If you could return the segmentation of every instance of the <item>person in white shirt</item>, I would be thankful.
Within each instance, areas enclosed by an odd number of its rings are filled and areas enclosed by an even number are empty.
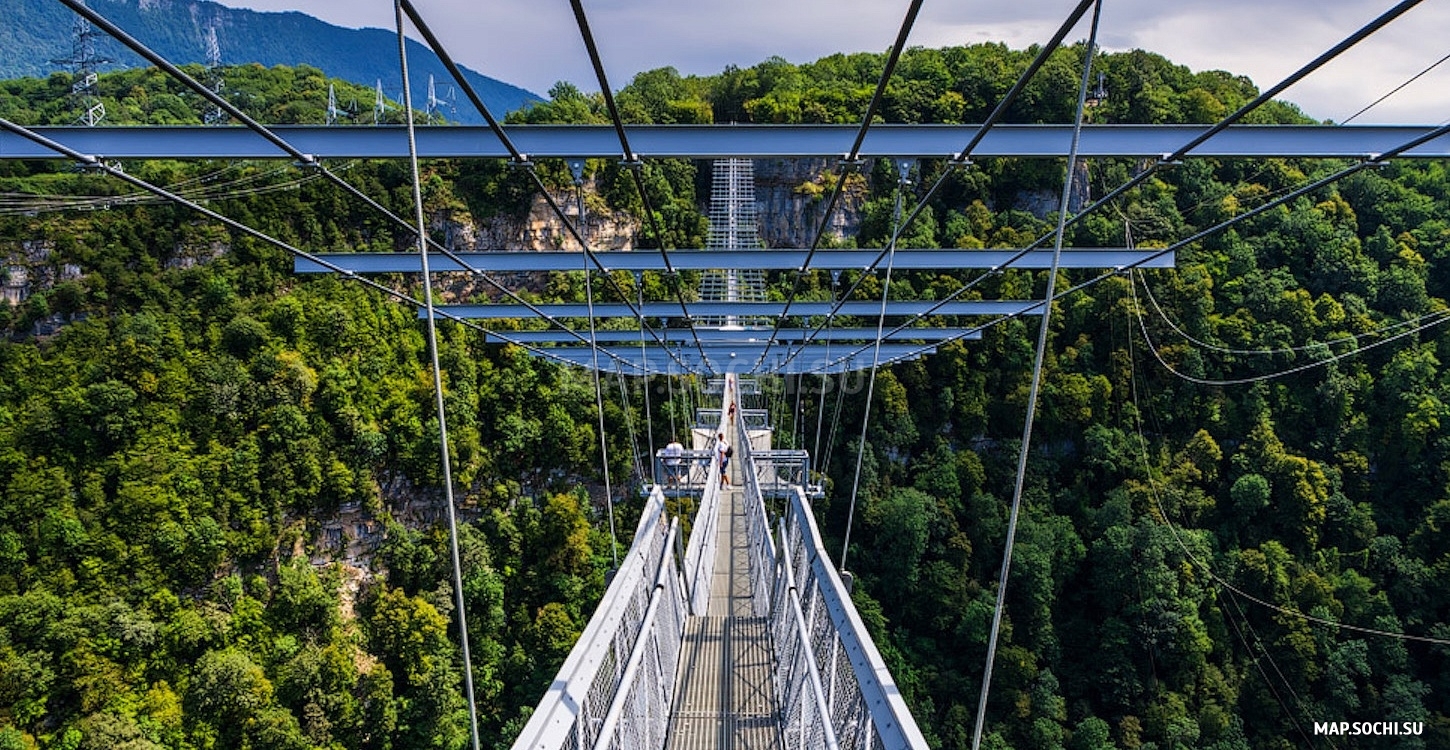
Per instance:
[[[673,439],[663,450],[664,464],[666,472],[667,484],[672,485],[681,484],[684,447],[677,439]]]
[[[730,486],[730,482],[728,472],[728,467],[732,450],[725,438],[724,432],[718,434],[716,446],[717,457],[719,462],[720,468],[721,486],[726,487]]]

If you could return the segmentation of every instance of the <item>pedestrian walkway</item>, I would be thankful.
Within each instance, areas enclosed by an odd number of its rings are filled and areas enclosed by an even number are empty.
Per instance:
[[[677,693],[669,733],[668,750],[778,750],[781,746],[778,711],[773,682],[773,654],[768,618],[754,616],[750,582],[750,554],[739,462],[732,459],[730,470],[732,486],[722,492],[717,531],[717,551],[707,616],[686,619],[684,642],[677,675]]]

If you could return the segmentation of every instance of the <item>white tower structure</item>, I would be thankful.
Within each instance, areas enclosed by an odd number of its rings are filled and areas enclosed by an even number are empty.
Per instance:
[[[714,161],[707,249],[714,251],[735,251],[759,249],[753,170],[753,162],[748,159],[723,159]],[[702,301],[757,302],[765,300],[764,273],[760,270],[708,270],[701,282],[700,294]],[[766,324],[762,321],[731,315],[726,317],[701,320],[703,324],[730,327]]]

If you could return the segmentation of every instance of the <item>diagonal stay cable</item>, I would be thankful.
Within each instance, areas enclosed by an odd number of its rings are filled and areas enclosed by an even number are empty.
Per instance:
[[[883,283],[873,351],[872,363],[870,368],[855,470],[852,486],[847,520],[838,567],[845,574],[850,540],[858,497],[872,407],[876,379],[881,360],[882,331],[884,326],[888,308],[890,284],[894,263],[895,242],[887,246],[888,257],[885,277]],[[893,224],[900,224],[904,194],[909,184],[909,161],[903,159],[899,164],[897,185],[893,215]]]
[[[1342,41],[1281,81],[1255,99],[1234,112],[1174,151],[1170,154],[1165,154],[1139,174],[1078,212],[1063,223],[1063,229],[1073,225],[1128,191],[1142,183],[1157,169],[1181,160],[1191,151],[1247,115],[1293,84],[1322,67],[1333,59],[1377,30],[1381,29],[1419,3],[1422,0],[1405,0],[1364,26]],[[1036,239],[1006,260],[955,290],[905,324],[901,324],[892,329],[892,335],[907,328],[914,322],[929,315],[974,289],[988,279],[1008,267],[1058,234],[1057,228]],[[1435,139],[1439,135],[1428,135],[1395,149],[1387,155],[1369,155],[1369,160],[1353,167],[1354,171],[1387,160]],[[1259,207],[1235,219],[1247,218],[1256,215],[1265,209],[1285,203],[1285,199],[1291,199],[1302,194],[1296,191]],[[1166,254],[1167,250],[1115,270],[1125,270],[1138,267],[1151,260],[1156,260]],[[1026,310],[1007,316],[1003,319],[1010,319],[1041,308],[1041,302]],[[972,329],[980,332],[988,326],[997,325],[1002,319],[996,320]],[[867,347],[859,347],[850,354],[863,354]],[[1220,227],[1209,229],[1209,235],[1222,230]],[[1183,244],[1174,244],[1171,248],[1180,248]],[[1331,181],[1348,176],[1344,174]],[[1102,277],[1112,276],[1111,272]]]
[[[1404,0],[1321,55],[1172,152],[1164,155],[1140,172],[1071,217],[1063,224],[1062,229],[1047,233],[1027,245],[1001,264],[949,294],[923,316],[958,298],[1001,270],[1014,264],[1032,250],[1053,239],[1056,234],[1079,222],[1097,210],[1145,181],[1163,167],[1179,162],[1191,151],[1234,124],[1293,85],[1380,29],[1423,0]]]
[[[269,128],[249,116],[234,105],[181,70],[176,66],[94,10],[77,0],[60,0],[66,5],[89,22],[98,27],[176,80],[224,111],[231,117],[276,146],[303,166],[310,167],[352,196],[362,201],[410,233],[417,232],[418,228],[328,169],[313,155],[302,152]],[[560,328],[582,342],[588,343],[583,336],[545,313],[532,303],[524,299],[481,270],[473,267],[456,254],[430,239],[427,243],[516,302],[527,307],[541,319]],[[334,268],[330,263],[320,263],[325,267]],[[609,356],[620,359],[615,353],[609,351]],[[568,359],[554,357],[564,362]],[[529,351],[540,351],[531,347]]]
[[[486,105],[438,38],[409,0],[401,0],[404,11],[475,108],[484,118],[495,136],[509,153],[511,163],[526,170],[539,193],[568,232],[580,245],[589,260],[606,278],[640,321],[641,329],[663,347],[664,343],[653,327],[646,324],[641,310],[628,305],[628,298],[609,274],[609,269],[604,266],[585,239],[578,224],[568,217],[561,205],[544,184],[528,157],[518,149],[504,128]],[[582,335],[558,324],[585,344],[590,342]],[[670,351],[671,357],[688,370],[687,365]],[[452,259],[466,266],[459,257],[449,254]],[[608,351],[608,355],[619,361],[621,357]],[[547,318],[541,311],[534,309],[535,313]]]
[[[399,301],[421,310],[425,302],[360,275],[352,270],[333,263],[320,256],[305,251],[166,189],[131,175],[118,168],[105,163],[100,157],[82,153],[4,118],[0,118],[0,128],[26,139],[90,168],[96,169],[138,188],[149,192],[168,201],[195,211],[230,228],[285,251],[294,256],[311,262]],[[567,365],[576,365],[573,361],[552,352],[512,338],[505,333],[489,329],[473,322],[441,311],[441,316],[473,330],[525,349],[538,356]]]
[[[425,328],[438,424],[439,445],[449,542],[451,568],[468,712],[471,744],[473,750],[480,749],[474,677],[466,615],[466,607],[448,434],[444,387],[439,352],[436,317],[428,255],[427,236],[416,140],[416,128],[408,70],[408,63],[401,5],[394,0],[400,70],[402,75],[409,156],[409,168],[416,223],[416,243],[421,265],[421,276],[426,316]]]
[[[770,336],[760,356],[751,368],[751,372],[758,371],[777,341],[792,306],[800,292],[806,274],[823,238],[849,173],[860,167],[860,152],[902,54],[924,0],[912,0],[901,25],[851,147],[838,163],[835,183],[824,207],[805,258],[795,272],[792,288],[780,313],[776,319]]]
[[[1007,111],[1080,20],[1095,0],[1080,0],[1077,5],[1001,99],[966,146],[952,159],[905,219],[898,223],[887,245],[894,246],[900,237],[922,212],[955,171],[970,164],[971,155],[982,140],[1005,116]],[[845,301],[849,300],[867,275],[876,269],[888,253],[884,248],[832,308],[832,315],[838,312]],[[818,324],[785,358],[784,363],[789,363],[815,339],[821,329]],[[852,354],[864,352],[866,347],[856,349]]]
[[[1333,59],[1406,12],[1423,0],[1406,0],[1381,15],[1311,61],[1243,106],[1169,154],[1165,154],[1129,180],[1069,218],[1063,225],[1063,230],[1074,225],[1103,206],[1140,184],[1162,167],[1181,160],[1193,149],[1200,147],[1209,139],[1233,125],[1303,78],[1322,67]],[[892,329],[892,335],[951,302],[1006,268],[1010,267],[1026,255],[1052,239],[1059,233],[1057,228],[1026,245],[1006,260],[945,296],[930,309],[913,319]],[[945,170],[898,230],[905,231],[922,211],[945,179],[958,167],[969,162],[970,152],[985,135],[986,125],[953,162],[948,162],[951,170]],[[851,355],[864,353],[867,348],[863,346],[851,351]],[[867,267],[867,274],[881,262],[878,256],[876,262]],[[1039,60],[1045,62],[1045,54],[1051,46],[1044,47],[1044,55],[1038,55]],[[1000,103],[994,115],[1003,112],[1005,108]],[[1058,43],[1066,34],[1066,29],[1057,36]],[[1079,10],[1085,10],[1086,6],[1079,6]]]
[[[1055,294],[1051,299],[1034,300],[1031,304],[1009,314],[1000,315],[984,323],[963,329],[953,336],[940,340],[937,345],[942,346],[980,333],[994,326],[1032,314],[1053,302],[1119,274],[1141,268],[1167,255],[1178,251],[1257,216],[1344,179],[1363,170],[1382,166],[1392,159],[1399,158],[1420,146],[1450,134],[1450,122],[1431,130],[1390,150],[1344,168],[1302,186],[1271,201],[1198,232],[1144,257],[1098,275]],[[904,330],[907,326],[901,325],[891,333]],[[851,354],[865,350],[864,346]],[[916,317],[927,315],[929,310]]]
[[[1039,398],[1046,352],[1048,348],[1052,308],[1049,304],[1042,312],[1028,397],[1000,574],[973,737],[973,750],[980,749],[995,658],[1008,585],[1014,542],[1021,509],[1037,403]],[[1063,231],[1062,226],[1067,216],[1086,106],[1086,98],[1091,79],[1092,60],[1096,49],[1101,12],[1102,0],[1095,1],[1089,37],[1085,50],[1071,143],[1066,163],[1058,216],[1058,230],[1044,298],[1053,299],[1061,260]]]
[[[665,246],[665,238],[650,202],[642,174],[643,164],[630,145],[627,133],[617,107],[603,64],[602,59],[588,22],[581,0],[570,0],[577,26],[594,70],[613,126],[619,139],[622,151],[622,164],[630,171],[648,221],[655,236],[668,278],[705,369],[713,371],[714,369],[699,337],[685,301],[680,283],[680,278]],[[640,311],[640,323],[644,326],[644,319]]]

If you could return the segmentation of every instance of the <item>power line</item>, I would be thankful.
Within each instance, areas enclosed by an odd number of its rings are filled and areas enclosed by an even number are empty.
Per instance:
[[[1163,505],[1148,457],[1146,437],[1145,438],[1140,416],[1135,425],[1140,444],[1143,448],[1142,454],[1149,488],[1160,516],[1187,558],[1215,582],[1234,595],[1270,610],[1302,620],[1335,628],[1364,634],[1435,645],[1450,646],[1450,639],[1421,636],[1353,625],[1326,619],[1281,606],[1255,596],[1235,586],[1217,574],[1212,567],[1195,555],[1182,539],[1175,524],[1169,518]],[[1135,412],[1142,413],[1134,390]],[[1130,356],[1130,366],[1134,366],[1132,362],[1134,358]],[[1129,333],[1130,352],[1132,335]],[[1130,373],[1134,378],[1136,383],[1136,374]]]
[[[1238,349],[1216,345],[1197,338],[1185,331],[1167,316],[1148,285],[1145,272],[1141,269],[1135,269],[1130,275],[1130,283],[1136,273],[1137,283],[1141,283],[1146,297],[1160,319],[1177,334],[1195,345],[1207,350],[1231,355],[1254,356],[1267,356],[1308,352],[1317,352],[1338,344],[1355,342],[1368,337],[1382,335],[1386,332],[1413,325],[1428,319],[1444,316],[1444,311],[1423,314],[1409,320],[1401,321],[1373,330],[1315,343],[1270,349]]]
[[[1166,361],[1149,336],[1143,316],[1139,312],[1136,317],[1148,348],[1160,365],[1176,377],[1195,384],[1209,386],[1226,386],[1250,384],[1284,377],[1352,357],[1450,321],[1450,311],[1435,313],[1431,322],[1418,326],[1385,339],[1351,350],[1283,370],[1242,378],[1217,380],[1202,378],[1184,373],[1175,368]],[[1134,307],[1138,307],[1135,285],[1133,291]]]
[[[1347,124],[1351,122],[1386,100],[1445,62],[1450,59],[1449,53],[1394,88],[1385,94],[1347,118],[1342,124]]]

